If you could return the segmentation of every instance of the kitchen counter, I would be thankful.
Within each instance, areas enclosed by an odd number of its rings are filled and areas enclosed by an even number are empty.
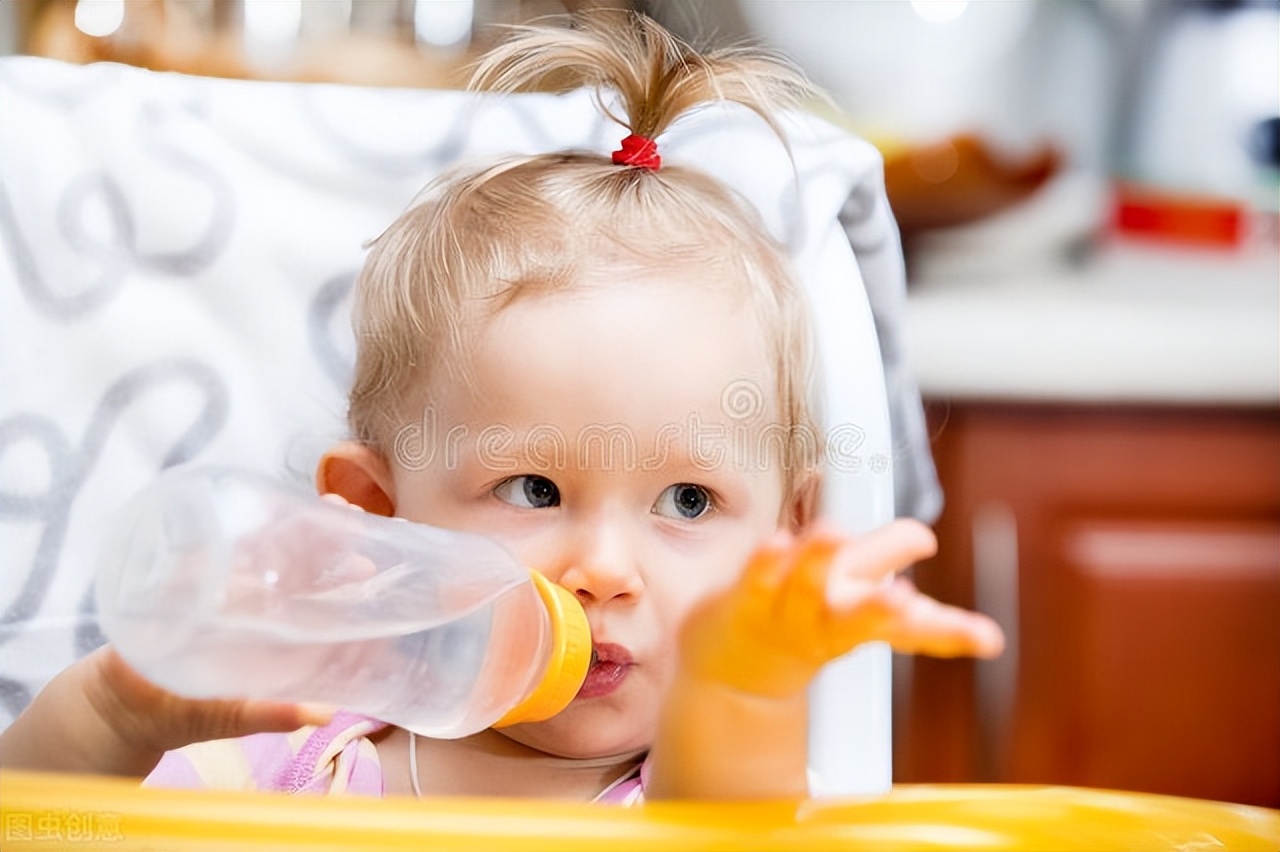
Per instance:
[[[1040,401],[1119,402],[1280,407],[1280,252],[1273,246],[1236,255],[1202,250],[1152,248],[1128,244],[1103,248],[1082,267],[997,281],[929,280],[910,284],[905,329],[909,362],[926,397]]]

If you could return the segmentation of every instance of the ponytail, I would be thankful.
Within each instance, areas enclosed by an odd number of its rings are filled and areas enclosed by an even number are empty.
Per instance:
[[[513,35],[482,58],[476,66],[470,85],[472,89],[508,92],[536,89],[560,92],[582,87],[595,88],[603,111],[634,136],[654,141],[682,115],[704,104],[723,101],[734,102],[755,111],[780,137],[784,136],[773,115],[816,93],[802,71],[781,57],[753,48],[725,48],[701,54],[644,15],[612,13],[581,14],[571,29],[524,26],[512,27]],[[616,115],[600,97],[603,90],[616,92],[627,115]]]

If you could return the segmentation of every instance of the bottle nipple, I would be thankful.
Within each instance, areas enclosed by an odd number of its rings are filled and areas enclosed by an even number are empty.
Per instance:
[[[590,665],[596,657],[585,612],[576,597],[566,589],[550,581],[536,571],[531,571],[531,579],[547,610],[551,629],[551,655],[541,681],[525,699],[493,725],[499,727],[548,719],[560,712],[572,702],[586,677]]]

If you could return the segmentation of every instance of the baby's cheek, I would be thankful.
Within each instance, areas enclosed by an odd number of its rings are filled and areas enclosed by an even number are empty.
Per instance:
[[[670,579],[670,588],[666,596],[666,608],[674,616],[670,619],[673,631],[677,631],[691,612],[713,597],[722,594],[734,585],[743,572],[750,552],[734,552],[713,562],[709,560],[696,564],[683,565]]]

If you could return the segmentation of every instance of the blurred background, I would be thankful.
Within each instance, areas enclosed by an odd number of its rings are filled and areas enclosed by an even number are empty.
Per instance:
[[[944,502],[912,507],[940,530],[940,555],[914,571],[917,584],[936,597],[992,613],[1010,634],[1010,651],[993,663],[899,658],[895,663],[895,778],[902,782],[1055,783],[1170,793],[1280,808],[1280,0],[633,0],[1,0],[0,53],[28,53],[77,63],[112,61],[189,74],[382,86],[459,87],[469,62],[494,38],[493,27],[591,6],[640,9],[698,44],[757,41],[788,55],[832,96],[812,109],[874,142],[886,156],[886,184],[907,252],[908,292],[895,332],[922,390]]]

